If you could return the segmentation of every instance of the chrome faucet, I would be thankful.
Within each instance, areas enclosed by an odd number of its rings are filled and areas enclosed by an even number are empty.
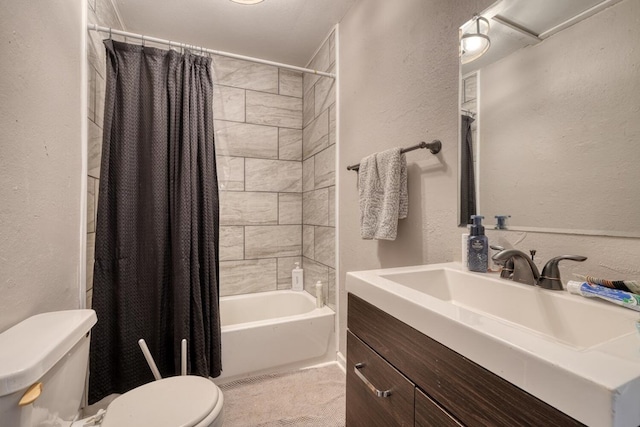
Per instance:
[[[541,274],[532,259],[532,258],[523,252],[515,249],[506,249],[495,254],[492,258],[496,264],[503,265],[508,265],[513,262],[513,267],[512,280],[521,283],[532,285],[537,285],[545,289],[556,290],[563,290],[558,264],[562,260],[571,260],[580,262],[585,261],[587,257],[576,255],[566,255],[555,257],[548,261],[544,267]]]

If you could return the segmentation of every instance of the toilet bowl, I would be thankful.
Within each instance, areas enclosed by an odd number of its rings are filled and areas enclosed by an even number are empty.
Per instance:
[[[196,427],[218,427],[222,425],[224,399],[221,391],[210,379],[194,376],[179,376],[166,378],[140,386],[118,397],[98,416],[79,420],[78,415],[85,384],[89,351],[89,333],[97,318],[93,310],[70,310],[36,315],[14,326],[0,335],[0,426],[5,427],[33,427],[42,426],[81,427],[87,425],[96,425],[104,427],[173,427],[177,426]]]

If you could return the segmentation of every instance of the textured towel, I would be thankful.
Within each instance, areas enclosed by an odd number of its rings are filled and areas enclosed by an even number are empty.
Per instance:
[[[361,225],[361,237],[365,239],[396,240],[398,219],[406,218],[408,211],[407,172],[405,155],[401,153],[401,148],[395,148],[365,157],[360,163],[358,174],[359,198]]]

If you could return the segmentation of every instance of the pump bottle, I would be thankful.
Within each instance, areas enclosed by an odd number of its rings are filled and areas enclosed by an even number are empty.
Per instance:
[[[303,269],[300,268],[300,264],[299,262],[295,262],[296,267],[292,271],[292,289],[295,291],[304,291]]]
[[[486,273],[488,269],[488,240],[484,233],[485,229],[482,223],[483,216],[477,215],[471,215],[472,224],[470,227],[470,233],[467,250],[467,258],[468,268],[470,271]]]

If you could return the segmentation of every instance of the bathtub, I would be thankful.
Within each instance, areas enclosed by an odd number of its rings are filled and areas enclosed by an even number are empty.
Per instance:
[[[220,302],[222,359],[222,374],[214,380],[219,383],[251,375],[298,368],[335,360],[335,313],[328,307],[316,308],[315,298],[306,292],[299,292],[288,290],[280,290],[251,294],[221,297]]]

